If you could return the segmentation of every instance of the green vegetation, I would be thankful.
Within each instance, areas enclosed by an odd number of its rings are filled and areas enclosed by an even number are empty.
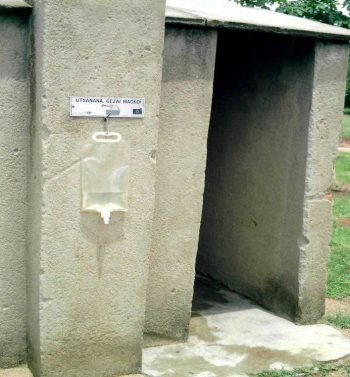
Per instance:
[[[346,109],[346,110],[345,114],[343,118],[341,136],[343,138],[350,139],[350,109]],[[350,76],[349,74],[349,78],[350,80]],[[350,87],[350,82],[349,85]]]
[[[350,184],[350,153],[339,153],[339,154],[336,161],[336,174],[337,184]]]
[[[337,313],[336,315],[328,316],[326,318],[327,322],[341,329],[350,329],[350,316],[342,313]]]
[[[341,9],[341,7],[345,10],[350,11],[350,0],[305,0],[236,0],[237,3],[246,6],[263,8],[268,9],[274,9],[278,12],[285,13],[290,15],[313,19],[322,22],[348,28],[350,27],[349,18]]]
[[[323,377],[331,375],[343,376],[350,375],[350,361],[344,364],[342,363],[320,364],[309,368],[300,368],[289,371],[288,370],[272,371],[267,371],[256,374],[253,376],[260,377]],[[338,372],[342,374],[338,374]]]
[[[333,231],[331,245],[331,252],[328,263],[328,272],[327,293],[328,297],[336,299],[341,299],[346,297],[350,297],[350,192],[344,191],[339,195],[334,197],[333,206],[333,216],[334,214]],[[340,153],[337,158],[336,163],[336,172],[337,186],[342,186],[350,184],[350,153]],[[342,125],[342,130],[341,135],[345,138],[350,137],[350,116],[345,115]],[[338,317],[333,323],[336,325]],[[350,316],[347,320],[350,324]],[[342,318],[342,324],[346,319]]]
[[[346,297],[350,297],[350,192],[344,191],[339,194],[335,194],[333,202],[333,216],[334,214],[333,231],[331,245],[331,253],[328,262],[328,270],[327,293],[328,297],[336,299],[341,299]],[[336,161],[336,175],[338,186],[350,184],[350,153],[340,153]],[[346,134],[346,132],[350,132],[350,117],[346,116],[343,122],[342,134]],[[350,321],[350,317],[347,319]]]
[[[327,296],[331,298],[338,299],[346,298],[350,296],[350,283],[349,274],[350,264],[349,247],[333,247],[329,260],[328,265],[329,273],[328,271],[327,292]]]

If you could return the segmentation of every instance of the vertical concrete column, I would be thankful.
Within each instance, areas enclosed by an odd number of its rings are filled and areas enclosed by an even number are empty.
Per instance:
[[[157,140],[165,2],[138,0],[130,2],[102,1],[38,0],[34,2],[35,74],[35,110],[32,129],[31,202],[31,227],[29,247],[28,309],[30,366],[36,377],[107,377],[136,372],[141,369],[141,348],[144,317],[148,259],[154,203],[155,162],[154,155]],[[146,117],[140,120],[114,120],[109,122],[109,129],[120,132],[131,143],[129,213],[112,214],[111,225],[104,226],[99,215],[80,213],[80,152],[82,144],[90,140],[92,133],[103,129],[103,119],[69,118],[69,99],[70,95],[95,96],[146,97]]]
[[[317,42],[315,46],[314,76],[313,83],[312,102],[309,127],[308,148],[304,210],[303,235],[299,238],[300,254],[299,288],[300,322],[313,322],[322,316],[324,312],[325,291],[326,285],[326,269],[332,222],[332,206],[330,201],[325,197],[331,186],[334,175],[333,167],[336,154],[336,149],[342,116],[344,103],[345,83],[349,50],[348,45]]]
[[[156,202],[148,285],[145,332],[181,339],[186,339],[190,317],[199,229],[202,209],[202,196],[204,188],[204,175],[206,158],[207,136],[210,116],[217,36],[216,31],[185,28],[166,27],[160,119],[160,127],[158,143],[157,162]]]
[[[25,260],[26,238],[26,184],[27,144],[29,139],[30,105],[27,50],[28,16],[17,14],[21,10],[5,11],[0,10],[0,125],[0,159],[1,163],[0,174],[0,314],[0,368],[6,368],[25,362],[26,356],[26,282]]]

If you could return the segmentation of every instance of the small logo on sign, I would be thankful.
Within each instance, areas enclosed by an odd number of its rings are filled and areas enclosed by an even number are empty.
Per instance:
[[[137,109],[133,109],[133,115],[142,115],[142,108],[135,108]]]

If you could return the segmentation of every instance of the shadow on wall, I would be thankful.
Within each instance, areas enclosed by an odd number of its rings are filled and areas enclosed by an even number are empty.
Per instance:
[[[124,235],[125,213],[123,212],[113,212],[109,225],[104,224],[100,214],[96,213],[82,213],[81,216],[80,227],[81,231],[90,242],[96,245],[96,255],[98,274],[99,278],[101,278],[103,273],[104,258],[105,260],[107,246],[122,240],[126,237]]]

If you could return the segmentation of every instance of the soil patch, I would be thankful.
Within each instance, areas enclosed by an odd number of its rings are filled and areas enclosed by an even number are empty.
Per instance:
[[[328,298],[326,298],[326,314],[329,315],[334,315],[338,313],[341,313],[350,315],[350,297],[348,297],[343,299],[339,300]]]
[[[325,303],[326,305],[326,316],[333,316],[337,314],[341,314],[350,315],[350,297],[349,297],[339,300],[327,298],[326,299]],[[339,329],[345,336],[350,338],[350,329]]]
[[[339,152],[350,153],[350,139],[346,138],[340,138],[338,146],[338,150]]]
[[[338,220],[338,222],[337,222],[339,226],[346,228],[350,228],[350,218],[345,218]]]
[[[350,139],[348,138],[341,138],[340,137],[338,146],[341,147],[346,148],[350,148]]]
[[[335,182],[332,187],[331,192],[332,197],[335,196],[340,196],[349,195],[350,193],[350,185],[348,184],[344,184],[339,182]],[[325,195],[329,197],[329,194]]]

